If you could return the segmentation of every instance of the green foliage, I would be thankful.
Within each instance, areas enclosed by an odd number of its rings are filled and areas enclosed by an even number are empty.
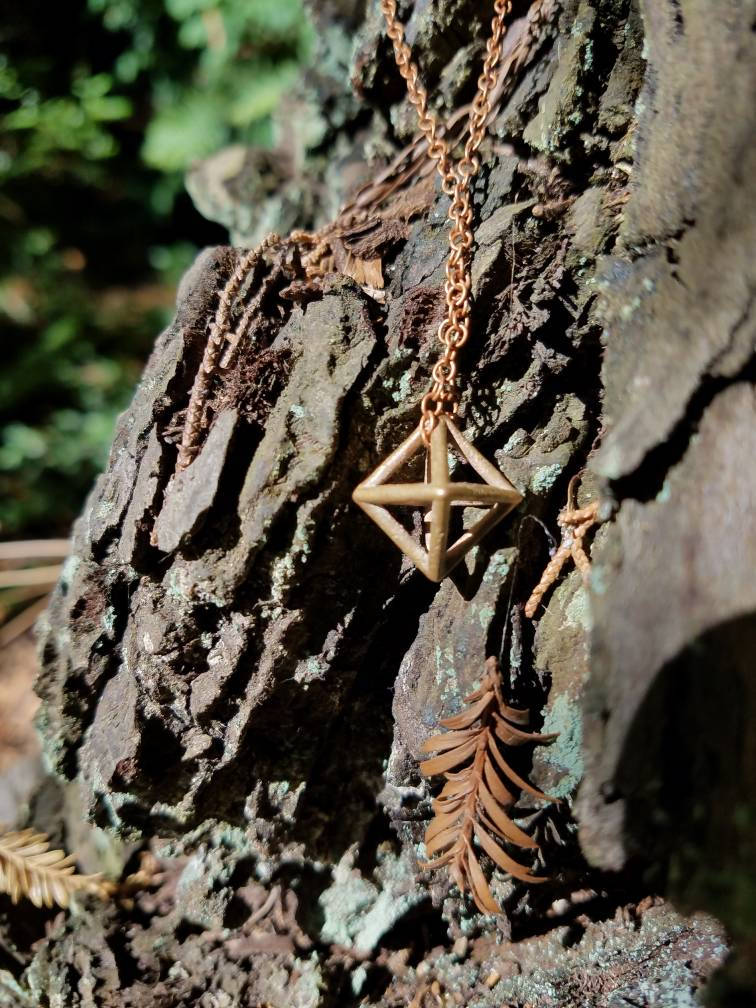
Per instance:
[[[88,76],[79,67],[72,75],[70,95],[60,97],[43,97],[36,88],[24,88],[16,69],[9,65],[7,56],[0,55],[0,97],[16,102],[16,107],[3,116],[2,126],[5,136],[3,157],[0,161],[0,184],[8,179],[37,172],[48,174],[65,169],[71,160],[98,161],[112,157],[117,151],[117,143],[106,125],[127,118],[131,113],[131,104],[126,98],[110,94],[113,79],[104,73]]]
[[[77,0],[61,6],[28,0],[0,18],[0,49],[13,56],[0,56],[0,310],[4,363],[0,376],[0,536],[65,533],[97,471],[104,465],[116,414],[125,407],[155,335],[172,314],[173,287],[201,244],[223,240],[223,232],[201,220],[183,193],[183,172],[191,163],[231,142],[267,144],[271,137],[271,114],[308,52],[309,29],[299,0]]]
[[[126,405],[153,335],[165,322],[170,309],[171,293],[169,285],[146,285],[132,294],[111,288],[100,291],[89,288],[74,249],[58,249],[54,232],[38,227],[27,232],[17,250],[16,273],[3,275],[0,285],[0,307],[9,337],[0,378],[0,518],[4,535],[32,532],[43,534],[65,531],[97,471],[103,466],[117,413]],[[174,276],[181,252],[185,262],[188,249],[180,246],[170,258],[156,256],[167,276]]]
[[[270,115],[306,57],[310,42],[309,25],[303,15],[300,0],[172,0],[158,4],[137,0],[89,0],[90,9],[98,13],[109,30],[129,33],[132,42],[115,61],[115,78],[124,83],[134,81],[141,73],[150,75],[152,110],[142,152],[147,164],[163,172],[185,170],[195,158],[211,153],[230,141],[258,143],[269,141]],[[163,61],[159,40],[172,30],[177,51]],[[165,26],[166,14],[174,24]]]

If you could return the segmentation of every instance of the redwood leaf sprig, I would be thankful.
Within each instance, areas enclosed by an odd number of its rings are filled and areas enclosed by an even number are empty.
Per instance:
[[[67,907],[73,894],[80,891],[91,893],[105,899],[112,894],[113,887],[98,875],[80,875],[76,873],[72,857],[61,850],[50,850],[49,837],[32,829],[26,829],[21,831],[0,832],[0,891],[7,893],[15,905],[23,897],[29,899],[37,907],[58,905],[63,908]]]
[[[505,844],[531,851],[538,850],[538,843],[514,823],[508,814],[521,792],[545,801],[558,800],[544,794],[519,775],[509,764],[505,754],[508,747],[552,742],[556,735],[528,732],[524,727],[529,723],[529,711],[508,706],[502,696],[498,661],[489,657],[480,687],[465,698],[466,710],[439,722],[447,731],[428,739],[422,747],[425,752],[438,754],[420,764],[421,771],[426,777],[444,776],[446,780],[433,805],[434,816],[425,833],[426,854],[430,860],[421,867],[428,869],[448,868],[460,892],[470,891],[477,907],[484,913],[500,913],[501,909],[492,895],[481,866],[474,842],[501,869],[520,881],[533,884],[547,881],[546,877],[533,875],[531,869],[513,858],[504,848]]]

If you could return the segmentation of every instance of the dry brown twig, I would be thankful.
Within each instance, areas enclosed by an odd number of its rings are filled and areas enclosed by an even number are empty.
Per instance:
[[[205,419],[205,409],[211,382],[218,368],[222,352],[229,333],[232,313],[237,296],[249,273],[257,268],[266,252],[282,241],[278,235],[271,234],[257,247],[243,254],[225,285],[218,293],[219,301],[214,320],[211,324],[202,362],[192,387],[176,463],[177,472],[187,468],[196,455]]]
[[[77,892],[87,892],[104,899],[110,898],[114,887],[98,875],[78,875],[73,864],[73,857],[60,850],[50,850],[49,840],[47,836],[32,829],[0,833],[0,890],[8,894],[15,905],[23,897],[27,897],[37,907],[58,905],[63,908],[68,906],[72,895]]]
[[[69,553],[70,545],[69,540],[52,539],[48,540],[19,540],[0,543],[0,648],[5,647],[28,630],[47,605],[49,592],[58,580],[62,570],[62,562]],[[42,561],[57,560],[52,564]]]
[[[210,325],[202,361],[193,383],[183,423],[175,468],[177,473],[187,468],[194,460],[200,448],[203,433],[209,425],[207,408],[215,375],[230,368],[239,346],[250,327],[254,316],[260,311],[262,301],[272,279],[289,270],[281,263],[262,278],[243,310],[236,326],[232,329],[232,320],[243,286],[249,277],[265,266],[265,258],[268,253],[275,252],[284,255],[301,256],[301,269],[305,281],[316,285],[330,266],[328,238],[333,230],[332,225],[320,232],[293,231],[286,239],[272,232],[256,248],[243,252],[224,286],[218,291],[218,303],[214,317]],[[297,280],[289,288],[296,289]]]
[[[502,695],[498,661],[489,657],[480,687],[465,699],[466,711],[440,721],[446,732],[428,739],[423,746],[424,751],[439,754],[420,764],[421,773],[429,777],[444,775],[446,782],[433,804],[434,817],[427,828],[425,842],[427,856],[432,859],[422,867],[433,869],[447,867],[460,892],[470,891],[477,906],[483,913],[501,913],[500,908],[492,895],[473,846],[473,838],[498,867],[520,881],[534,883],[546,881],[545,877],[532,875],[531,869],[510,857],[500,844],[507,843],[532,851],[539,849],[536,841],[516,825],[507,813],[516,803],[516,792],[522,791],[533,797],[547,801],[557,800],[539,791],[510,767],[504,756],[505,747],[552,742],[556,735],[532,733],[523,729],[529,720],[529,712],[506,705]]]
[[[575,485],[579,476],[572,478],[569,484],[566,505],[559,514],[558,523],[562,533],[562,540],[545,569],[541,578],[526,603],[524,611],[527,617],[532,619],[545,594],[559,576],[566,561],[571,556],[583,579],[583,583],[587,586],[589,580],[591,565],[584,547],[584,538],[591,528],[599,522],[600,501],[596,499],[585,507],[579,509],[575,507]]]
[[[166,876],[160,862],[151,850],[144,850],[139,853],[139,864],[136,870],[128,875],[115,887],[114,893],[120,905],[129,912],[134,909],[136,894],[161,886]]]

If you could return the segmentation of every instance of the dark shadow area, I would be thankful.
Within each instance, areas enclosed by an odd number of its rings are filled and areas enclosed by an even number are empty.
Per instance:
[[[356,674],[341,704],[339,716],[309,744],[317,746],[307,787],[293,830],[293,837],[307,844],[309,853],[336,862],[352,843],[359,842],[363,864],[369,848],[365,837],[389,839],[392,835],[385,817],[377,811],[376,796],[383,786],[385,761],[391,749],[394,726],[392,711],[393,691],[397,668],[416,636],[420,616],[430,605],[436,586],[416,579],[399,592],[381,615],[380,624],[365,631],[372,636],[374,647],[370,659],[370,674]]]
[[[756,935],[756,675],[756,617],[749,615],[718,625],[693,642],[662,669],[629,731],[615,780],[618,796],[625,801],[625,841],[631,854],[657,869],[661,890],[685,912],[708,911],[723,922],[737,943],[735,958],[716,985],[716,1004],[739,1005],[735,989],[746,983],[752,995],[756,988],[756,963],[746,950]]]

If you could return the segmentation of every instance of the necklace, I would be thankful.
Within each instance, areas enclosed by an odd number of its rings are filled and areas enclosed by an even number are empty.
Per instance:
[[[457,355],[470,336],[470,252],[473,242],[470,183],[481,167],[478,153],[491,111],[491,93],[497,81],[506,17],[511,11],[511,0],[497,0],[476,97],[471,106],[463,155],[455,165],[436,117],[428,109],[428,99],[397,16],[396,0],[381,0],[381,7],[399,71],[406,82],[409,100],[417,112],[419,128],[427,143],[427,153],[438,169],[443,192],[451,199],[448,215],[451,224],[444,287],[446,311],[437,333],[444,350],[432,369],[432,385],[421,401],[419,427],[354,490],[353,499],[430,580],[442,581],[473,546],[524,498],[512,483],[463,436],[454,422],[459,406]],[[417,541],[387,509],[390,505],[426,507],[424,545]],[[485,514],[453,543],[449,543],[452,506],[487,508]],[[426,453],[425,480],[421,483],[390,483],[390,478],[424,448]],[[449,448],[453,448],[484,483],[450,481]]]

